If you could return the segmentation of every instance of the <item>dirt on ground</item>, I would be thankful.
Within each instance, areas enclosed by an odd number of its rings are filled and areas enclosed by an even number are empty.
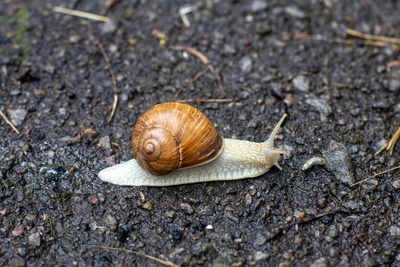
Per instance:
[[[398,98],[400,87],[400,2],[367,0],[273,1],[259,0],[237,1],[148,1],[144,0],[96,1],[3,0],[0,9],[0,110],[4,115],[0,119],[0,266],[163,266],[168,262],[157,262],[149,256],[181,266],[400,266],[399,171],[394,170],[353,186],[356,182],[399,165],[400,145],[394,147],[392,156],[387,151],[374,155],[396,131],[400,121]],[[261,142],[267,139],[275,124],[284,113],[289,114],[274,144],[287,150],[280,162],[282,171],[275,167],[260,177],[242,180],[200,183],[167,187],[135,187],[119,186],[101,181],[96,175],[102,169],[131,159],[130,137],[137,118],[153,105],[174,100],[186,101],[204,112],[216,126],[222,137]],[[55,12],[55,6],[102,15],[101,21]],[[108,124],[116,95],[118,99],[115,112]],[[185,50],[176,50],[171,46],[185,46]],[[186,47],[199,51],[204,58],[195,53]],[[17,128],[12,128],[6,118]]]

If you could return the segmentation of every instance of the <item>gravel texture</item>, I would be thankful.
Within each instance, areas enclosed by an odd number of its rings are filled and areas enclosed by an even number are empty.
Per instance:
[[[347,184],[398,165],[399,144],[391,157],[386,151],[375,157],[374,152],[396,131],[400,120],[398,98],[400,86],[399,47],[391,44],[375,46],[345,34],[348,27],[369,34],[400,37],[400,1],[261,1],[165,1],[123,0],[106,9],[105,1],[55,1],[45,0],[19,1],[3,0],[0,9],[0,109],[20,130],[18,134],[0,117],[0,266],[161,266],[153,260],[127,252],[95,247],[104,246],[139,252],[185,266],[400,266],[399,186],[397,170],[352,187]],[[191,102],[214,122],[223,137],[259,141],[265,140],[280,117],[286,112],[288,116],[275,142],[289,151],[281,161],[282,171],[274,168],[261,177],[236,181],[195,184],[163,188],[121,187],[99,181],[96,175],[102,168],[131,159],[130,136],[137,117],[154,104],[174,100],[176,95],[179,100],[226,98],[228,102]],[[216,77],[209,71],[191,83],[196,75],[206,69],[200,60],[189,53],[170,49],[170,45],[186,45],[202,51],[221,78],[226,95],[221,95]],[[112,21],[104,23],[52,12],[55,5],[108,16]],[[106,124],[113,101],[113,82],[98,41],[102,44],[115,72],[119,101],[112,123]],[[306,171],[300,169],[311,157],[327,157],[327,165],[316,165]],[[186,14],[190,27],[185,26],[178,12],[186,4],[195,10]]]

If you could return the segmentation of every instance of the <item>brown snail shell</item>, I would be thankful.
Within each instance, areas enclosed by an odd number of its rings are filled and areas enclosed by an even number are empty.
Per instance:
[[[171,102],[156,105],[141,116],[138,120],[134,128],[131,141],[133,157],[138,161],[139,165],[154,175],[165,175],[177,169],[186,168],[201,165],[211,161],[220,155],[223,149],[223,140],[209,119],[201,112],[197,109],[189,105],[181,103]]]

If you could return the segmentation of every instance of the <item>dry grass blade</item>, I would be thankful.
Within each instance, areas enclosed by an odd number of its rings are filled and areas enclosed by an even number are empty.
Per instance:
[[[387,145],[386,149],[389,150],[389,154],[392,155],[394,147],[397,142],[398,138],[399,140],[400,134],[400,127],[399,127]]]
[[[304,219],[287,225],[275,228],[271,230],[270,231],[270,235],[267,239],[267,242],[276,238],[285,231],[295,226],[296,225],[300,225],[312,222],[316,220],[324,217],[328,215],[334,215],[338,213],[347,213],[347,211],[345,210],[339,209],[329,212],[321,213],[311,218]]]
[[[5,114],[0,110],[0,115],[9,126],[18,134],[20,134],[19,130],[13,125],[11,121],[9,121]]]
[[[209,64],[209,61],[207,57],[206,56],[196,49],[188,46],[170,46],[170,49],[178,51],[185,51],[195,56],[205,65]]]
[[[189,13],[194,11],[199,8],[202,4],[203,3],[199,2],[194,5],[188,6],[184,6],[179,8],[179,14],[183,22],[186,27],[190,27],[190,23],[186,15]]]
[[[180,93],[186,89],[190,84],[192,84],[205,74],[209,69],[210,68],[205,68],[205,69],[201,71],[197,74],[196,75],[195,77],[191,79],[187,85],[183,86],[178,90],[174,96],[174,101],[176,100]]]
[[[211,102],[220,103],[227,102],[231,102],[235,99],[189,99],[185,100],[176,100],[174,101],[184,103],[197,102]]]
[[[367,34],[357,31],[353,29],[346,29],[346,33],[351,36],[366,40],[377,41],[394,44],[400,45],[400,39],[391,37],[377,35]]]
[[[350,185],[351,187],[362,183],[366,181],[376,177],[383,174],[390,172],[397,169],[400,169],[400,166],[398,166],[381,172],[379,173],[377,173],[367,178],[355,183]]]
[[[118,92],[116,79],[115,74],[113,70],[111,62],[104,48],[104,47],[98,38],[94,35],[93,30],[93,29],[90,23],[86,23],[91,33],[96,44],[101,52],[106,63],[111,76],[113,87],[113,103],[111,112],[108,119],[107,118],[107,123],[108,125],[111,121],[116,110],[118,102]]]
[[[221,97],[225,95],[224,89],[221,78],[210,63],[207,57],[199,51],[197,49],[187,46],[170,46],[170,49],[178,51],[185,51],[193,55],[199,59],[203,64],[207,66],[213,75],[217,80],[220,93]]]
[[[108,17],[103,16],[90,13],[86,12],[79,11],[61,7],[56,6],[56,7],[53,8],[53,11],[56,12],[74,16],[84,18],[93,20],[97,21],[106,22],[110,20]]]
[[[170,267],[179,267],[179,266],[171,262],[164,260],[162,260],[153,256],[152,256],[142,253],[130,250],[117,248],[105,246],[98,246],[94,245],[92,246],[86,246],[88,247],[99,248],[109,250],[120,251],[129,253],[149,259],[153,260],[163,265]]]
[[[303,33],[298,33],[294,34],[290,33],[286,33],[286,35],[295,39],[302,40],[307,40],[320,41],[332,43],[346,44],[349,45],[356,45],[360,43],[356,40],[349,39],[333,38],[327,38],[321,35],[311,35]],[[363,40],[363,44],[369,46],[373,46],[382,47],[387,46],[387,43],[382,41],[370,40]]]
[[[384,150],[389,150],[389,154],[392,155],[394,147],[397,142],[397,141],[400,137],[400,127],[399,127],[393,136],[388,143],[386,143],[374,154],[375,156],[379,154]]]

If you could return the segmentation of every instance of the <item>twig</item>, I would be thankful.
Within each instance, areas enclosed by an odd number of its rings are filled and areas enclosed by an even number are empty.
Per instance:
[[[394,60],[387,63],[387,68],[395,68],[400,66],[400,60]]]
[[[217,80],[220,93],[221,96],[224,96],[225,94],[224,89],[221,78],[220,77],[216,72],[214,68],[210,63],[208,66],[211,72],[215,77]]]
[[[170,49],[177,51],[185,51],[193,55],[198,58],[201,62],[209,68],[211,72],[217,80],[220,93],[221,97],[225,95],[224,89],[221,78],[220,77],[217,73],[214,68],[209,62],[208,58],[206,56],[196,49],[188,46],[170,46]]]
[[[340,88],[354,89],[354,86],[350,84],[346,84],[338,82],[333,82],[335,81],[331,82],[332,85]]]
[[[199,2],[197,4],[190,6],[184,6],[179,8],[179,14],[183,22],[186,27],[190,27],[190,23],[186,15],[187,14],[194,11],[199,8],[202,4],[203,3]]]
[[[95,132],[92,128],[86,128],[82,125],[78,126],[80,127],[80,132],[74,137],[77,139],[81,139],[85,136],[88,135],[92,135],[96,134],[96,130]]]
[[[108,125],[111,121],[113,116],[116,110],[118,101],[118,92],[116,79],[115,74],[113,70],[111,62],[102,44],[98,38],[94,35],[93,29],[90,23],[86,23],[91,33],[96,44],[100,50],[106,63],[112,79],[113,89],[113,103],[111,112],[107,120]]]
[[[294,38],[294,39],[305,40],[324,41],[324,42],[335,43],[351,45],[355,45],[359,44],[359,41],[351,39],[331,38],[327,38],[321,35],[310,35],[303,33],[299,33],[295,34],[287,33],[288,36]],[[362,44],[370,46],[374,46],[381,47],[387,46],[387,42],[377,41],[363,40]]]
[[[207,68],[206,68],[198,73],[197,73],[195,77],[190,80],[187,84],[183,86],[178,90],[174,96],[174,100],[176,100],[180,93],[185,90],[188,86],[196,81],[208,71],[206,70],[209,70],[208,66]]]
[[[400,45],[400,40],[399,38],[395,38],[384,36],[377,35],[367,34],[357,31],[353,29],[348,28],[347,30],[346,28],[346,33],[351,36],[359,38],[366,40],[377,41],[394,44]]]
[[[159,263],[169,267],[177,267],[179,266],[174,264],[174,263],[151,256],[143,253],[130,250],[117,248],[105,246],[90,245],[86,247],[88,247],[99,248],[108,250],[112,250],[125,252],[133,254],[139,256],[149,259],[153,260]]]
[[[351,187],[362,183],[366,181],[376,177],[380,175],[384,174],[397,169],[400,169],[400,166],[398,166],[381,172],[379,173],[377,173],[360,181],[350,185]]]
[[[11,121],[9,121],[5,114],[0,110],[0,115],[9,126],[18,134],[20,134],[19,130],[13,125]]]
[[[375,156],[379,154],[384,150],[389,150],[389,154],[392,155],[394,147],[398,140],[400,136],[400,127],[399,127],[393,136],[388,143],[386,143],[374,154]]]
[[[110,20],[110,18],[103,16],[98,15],[86,12],[79,11],[61,7],[56,6],[56,7],[53,8],[53,11],[56,12],[70,15],[79,17],[93,20],[98,21],[106,22]]]
[[[340,212],[345,213],[347,213],[347,211],[340,209],[338,209],[331,212],[322,213],[317,215],[314,217],[306,219],[296,222],[291,223],[291,224],[280,227],[275,228],[271,230],[270,229],[271,236],[268,237],[267,240],[268,241],[272,240],[282,233],[285,230],[287,230],[291,228],[296,225],[299,225],[311,222],[321,218],[328,215],[333,215]]]
[[[189,99],[185,100],[176,100],[174,101],[184,103],[197,102],[211,102],[220,103],[227,102],[231,102],[235,99]]]
[[[400,136],[400,127],[399,127],[393,136],[390,140],[388,144],[387,143],[387,148],[385,149],[389,150],[390,155],[392,155],[394,147],[396,143]]]
[[[170,46],[170,49],[178,51],[185,51],[195,56],[196,57],[205,65],[209,64],[209,61],[207,57],[199,51],[197,49],[187,46]]]

